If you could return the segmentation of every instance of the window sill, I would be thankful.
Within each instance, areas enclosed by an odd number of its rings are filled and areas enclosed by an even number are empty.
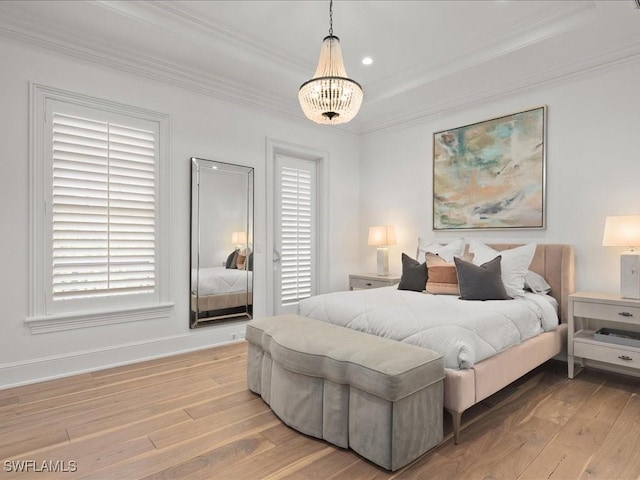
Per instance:
[[[37,334],[100,326],[122,323],[134,322],[155,319],[168,318],[174,307],[174,303],[165,303],[163,304],[118,310],[104,311],[85,312],[78,314],[61,314],[32,317],[27,318],[25,322],[31,330],[31,334]]]

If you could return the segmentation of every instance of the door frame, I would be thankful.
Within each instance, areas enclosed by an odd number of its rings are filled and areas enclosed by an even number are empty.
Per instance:
[[[266,304],[267,315],[273,315],[275,311],[273,269],[275,207],[274,203],[275,189],[275,173],[276,155],[282,155],[316,162],[316,193],[317,209],[316,232],[316,294],[328,292],[330,256],[329,248],[330,228],[328,221],[329,199],[329,152],[267,137],[266,142],[266,200],[265,204],[266,234],[265,250]]]

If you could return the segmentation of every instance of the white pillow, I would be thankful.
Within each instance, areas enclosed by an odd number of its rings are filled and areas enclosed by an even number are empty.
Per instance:
[[[543,294],[547,294],[551,291],[551,287],[542,275],[539,274],[530,270],[528,270],[525,276],[525,287],[532,291],[534,293]]]
[[[501,265],[501,276],[507,293],[512,297],[524,296],[524,289],[525,277],[536,250],[536,244],[532,243],[516,248],[500,251],[495,250],[481,242],[470,241],[469,251],[474,254],[473,263],[477,265],[481,265],[500,255],[502,256]]]
[[[425,261],[425,256],[427,252],[436,254],[447,262],[453,262],[454,255],[459,257],[463,255],[465,247],[465,238],[460,238],[455,240],[446,245],[442,245],[434,243],[428,243],[428,241],[419,237],[418,240],[417,259],[420,261]]]

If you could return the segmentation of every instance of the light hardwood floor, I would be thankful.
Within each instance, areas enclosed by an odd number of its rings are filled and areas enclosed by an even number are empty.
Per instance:
[[[637,379],[589,370],[568,381],[565,364],[551,361],[465,413],[460,446],[452,444],[450,418],[445,415],[445,441],[409,466],[393,474],[377,467],[352,452],[300,434],[282,424],[260,398],[246,389],[246,342],[47,382],[0,391],[0,478],[173,479],[400,479],[637,479],[640,475],[640,387]],[[59,461],[59,468],[73,471],[44,474],[38,471]],[[17,472],[18,461],[32,461],[27,471]]]

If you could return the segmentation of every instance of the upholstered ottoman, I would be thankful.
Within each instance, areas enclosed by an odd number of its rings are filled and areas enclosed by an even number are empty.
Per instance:
[[[286,315],[249,321],[246,332],[248,347],[248,388],[259,394],[284,423],[306,434],[323,439],[343,448],[349,447],[364,457],[389,470],[396,470],[409,463],[439,443],[443,436],[443,387],[444,369],[441,355],[426,349],[363,333],[297,315]]]

